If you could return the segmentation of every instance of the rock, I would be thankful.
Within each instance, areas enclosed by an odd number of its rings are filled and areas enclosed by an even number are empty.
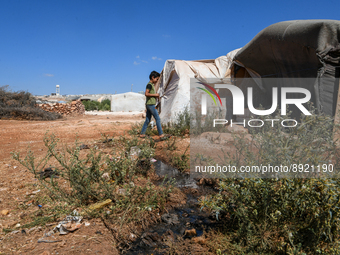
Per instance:
[[[152,233],[150,232],[146,232],[148,233],[144,233],[141,237],[142,241],[141,242],[146,245],[150,247],[156,247],[160,242],[161,238],[157,232]]]
[[[17,223],[17,221],[10,221],[8,222],[6,223],[8,224],[5,224],[4,228],[10,228],[14,227]]]
[[[129,241],[133,241],[132,242],[136,240],[137,236],[135,234],[131,233],[130,234],[129,239],[131,240]]]
[[[165,232],[162,236],[163,243],[164,242],[168,242],[173,243],[175,240],[175,236],[173,232],[173,230],[172,232],[169,228],[169,230]]]
[[[7,209],[3,210],[2,209],[1,214],[5,216],[9,214],[9,210],[5,210]]]
[[[195,237],[191,239],[196,243],[201,244],[201,245],[206,244],[207,240],[201,236],[199,237]]]
[[[214,178],[201,178],[199,181],[199,185],[215,186],[219,185],[218,184],[218,179]]]
[[[233,125],[232,128],[230,124],[227,128],[227,130],[231,132],[231,133],[242,134],[242,133],[244,134],[248,134],[248,129],[247,129],[242,126],[238,125]]]
[[[162,221],[170,225],[175,225],[180,223],[178,219],[178,216],[175,214],[163,214],[161,217]]]
[[[184,235],[184,236],[189,237],[197,236],[197,234],[196,229],[192,229],[188,230],[185,230]]]

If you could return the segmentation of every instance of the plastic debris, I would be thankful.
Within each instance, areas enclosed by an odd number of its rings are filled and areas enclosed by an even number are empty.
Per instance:
[[[65,235],[76,230],[80,228],[82,224],[81,223],[82,218],[76,210],[74,210],[72,214],[65,217],[64,221],[59,222],[57,226],[47,233],[45,233],[43,237],[38,240],[38,243],[50,243],[59,242],[62,240],[56,240],[54,236],[53,237],[54,234],[59,232],[60,235]]]
[[[83,144],[79,146],[79,150],[88,149],[91,147],[87,146],[89,145]]]
[[[94,210],[97,209],[97,210],[102,208],[111,203],[112,203],[112,200],[110,199],[108,199],[104,201],[99,203],[94,204],[90,206],[89,207],[90,210]]]
[[[122,195],[126,195],[126,189],[122,189],[124,188],[120,189],[119,188],[118,193]]]
[[[157,160],[153,158],[150,158],[150,162],[152,163],[157,162]]]
[[[50,167],[46,168],[43,171],[39,172],[39,175],[40,179],[50,178],[54,177],[52,178],[58,178],[59,173],[55,170],[54,170]]]
[[[102,174],[102,178],[108,181],[110,181],[111,178],[110,177],[109,173],[105,172],[107,173]]]
[[[138,158],[141,152],[141,149],[137,146],[133,146],[132,148],[131,146],[130,153],[130,158],[135,160],[136,159]]]

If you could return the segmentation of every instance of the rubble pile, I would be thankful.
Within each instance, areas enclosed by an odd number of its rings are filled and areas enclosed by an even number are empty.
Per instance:
[[[75,114],[84,114],[85,112],[85,108],[83,104],[82,104],[80,100],[76,100],[78,101],[73,101],[70,103],[48,103],[38,104],[39,107],[45,111],[50,112],[56,112],[60,114],[66,115]]]

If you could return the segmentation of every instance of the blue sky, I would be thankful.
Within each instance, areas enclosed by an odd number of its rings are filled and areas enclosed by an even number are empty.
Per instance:
[[[131,91],[131,83],[135,92],[144,90],[148,80],[148,75],[152,70],[161,71],[167,59],[181,59],[185,60],[214,59],[246,44],[261,30],[274,23],[287,20],[304,19],[340,19],[339,9],[340,1],[250,1],[176,1],[149,1],[65,0],[0,0],[0,86],[9,85],[12,91],[24,90],[38,96],[55,92],[55,86],[59,83],[61,94],[80,94],[121,93]]]

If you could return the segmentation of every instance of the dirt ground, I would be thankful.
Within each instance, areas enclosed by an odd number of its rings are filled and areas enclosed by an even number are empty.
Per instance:
[[[83,226],[71,235],[60,236],[61,242],[49,243],[37,243],[38,239],[42,237],[48,226],[29,229],[22,231],[18,225],[28,212],[24,210],[20,210],[20,204],[24,203],[31,198],[33,200],[37,190],[37,181],[31,173],[11,157],[11,152],[15,151],[25,153],[29,145],[36,157],[40,157],[46,153],[46,149],[43,143],[43,138],[46,132],[53,133],[59,138],[62,143],[69,144],[74,144],[76,138],[82,143],[93,143],[93,141],[103,139],[103,134],[108,135],[109,137],[122,135],[126,134],[132,124],[144,121],[141,113],[128,113],[124,114],[96,115],[86,115],[70,117],[66,117],[62,119],[53,121],[34,121],[0,120],[0,234],[0,254],[105,254],[118,254],[113,244],[114,240],[108,232],[103,223],[99,220],[91,220],[88,227]],[[6,235],[2,229],[18,229],[17,233],[13,232]],[[34,210],[38,211],[40,207],[32,205],[29,210]]]

